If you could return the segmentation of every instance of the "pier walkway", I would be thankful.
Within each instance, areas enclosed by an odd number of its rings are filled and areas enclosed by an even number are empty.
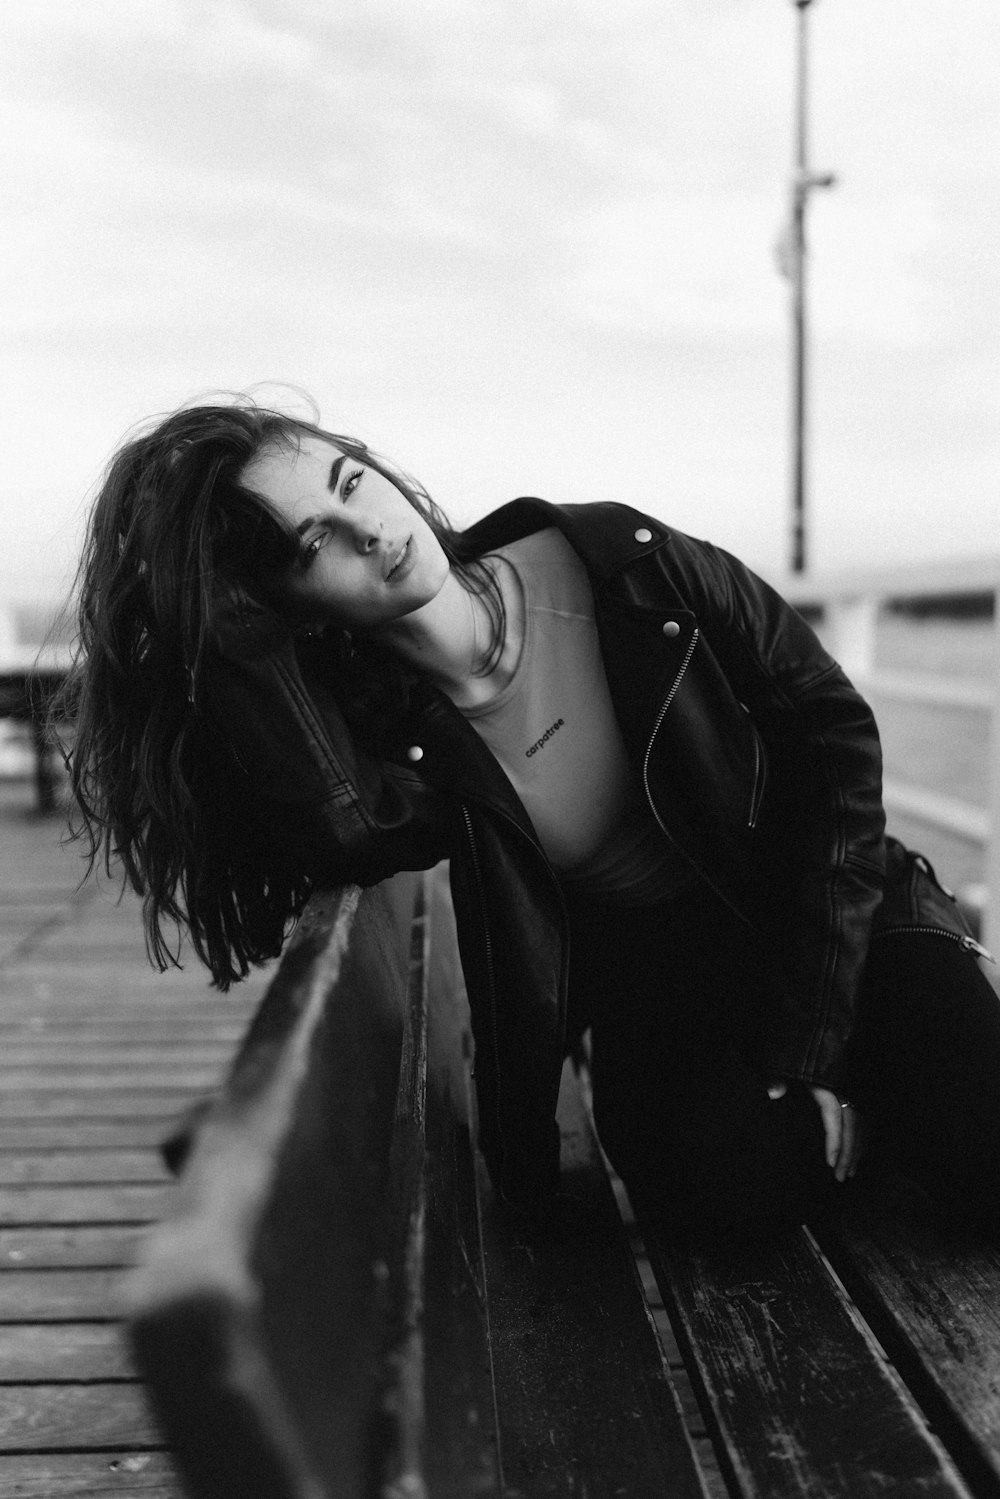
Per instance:
[[[117,903],[108,889],[76,888],[81,868],[78,849],[60,847],[61,821],[33,814],[31,785],[0,782],[0,1385],[0,1495],[5,1499],[116,1495],[180,1499],[181,1490],[132,1368],[119,1323],[123,1283],[147,1225],[161,1219],[173,1188],[156,1148],[181,1110],[216,1087],[265,985],[258,977],[227,997],[209,988],[200,964],[161,976],[146,961],[136,900]]]

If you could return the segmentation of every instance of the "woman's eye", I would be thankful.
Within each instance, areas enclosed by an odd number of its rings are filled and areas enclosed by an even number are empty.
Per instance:
[[[326,540],[326,533],[321,532],[302,545],[300,553],[300,561],[302,566],[308,566],[322,548]]]
[[[357,469],[348,475],[343,484],[341,493],[343,500],[349,498],[356,488],[364,473],[364,469]]]

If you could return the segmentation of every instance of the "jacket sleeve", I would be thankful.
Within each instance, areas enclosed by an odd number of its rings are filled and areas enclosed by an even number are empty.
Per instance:
[[[708,644],[761,735],[767,759],[768,779],[756,833],[756,863],[761,883],[758,906],[773,962],[773,990],[761,1045],[761,1064],[775,1074],[836,1087],[860,989],[872,919],[882,897],[885,861],[880,744],[872,711],[799,614],[753,572],[724,551],[673,533],[670,550],[685,574],[686,586]]]
[[[217,728],[247,789],[246,812],[265,842],[319,883],[371,885],[401,870],[431,867],[448,854],[454,807],[420,778],[401,753],[400,762],[365,754],[350,731],[338,701],[334,674],[302,662],[291,630],[267,609],[233,609],[221,613],[215,624],[213,649],[204,669],[205,693]]]

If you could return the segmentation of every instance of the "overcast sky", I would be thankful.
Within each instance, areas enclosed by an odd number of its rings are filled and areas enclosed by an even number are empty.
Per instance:
[[[311,392],[328,426],[360,435],[418,475],[462,522],[522,492],[559,500],[622,499],[729,547],[774,576],[789,552],[789,292],[774,255],[788,208],[795,14],[791,0],[39,0],[3,0],[0,10],[4,440],[0,595],[57,590],[70,572],[88,492],[122,433],[143,417],[217,390],[290,383]],[[837,171],[837,187],[813,194],[810,210],[812,339],[811,550],[815,566],[1000,552],[1000,295],[997,269],[1000,13],[996,0],[819,0],[810,8],[813,166]]]

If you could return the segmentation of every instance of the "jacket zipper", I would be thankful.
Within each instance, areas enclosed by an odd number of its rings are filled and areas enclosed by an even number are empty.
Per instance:
[[[995,965],[997,961],[991,952],[970,935],[963,935],[938,927],[927,925],[914,925],[902,924],[896,926],[882,928],[872,934],[872,940],[890,935],[899,934],[919,933],[937,936],[955,942],[965,951],[973,953]]]
[[[501,1079],[499,1055],[497,1009],[497,989],[493,958],[493,943],[486,911],[485,889],[480,861],[471,816],[467,805],[462,803],[462,813],[471,853],[482,921],[487,973],[487,983],[493,1051],[495,1090],[496,1127],[502,1162],[505,1154],[500,1105]],[[569,931],[564,929],[561,989],[565,988],[564,981],[569,962]],[[553,871],[542,855],[545,865],[562,901],[562,892]],[[521,837],[527,837],[512,819],[505,818]],[[501,1187],[501,1198],[507,1199]]]
[[[496,984],[493,958],[493,943],[486,911],[485,888],[471,816],[467,805],[462,804],[462,812],[469,843],[482,921],[487,975],[487,984],[493,1051],[493,1060],[495,1091],[495,1121],[502,1165],[505,1152],[504,1147],[500,1103],[500,1077]]]
[[[651,753],[658,732],[683,679],[699,638],[699,629],[695,627],[684,658],[667,695],[659,711],[651,733],[643,763],[643,782],[647,800],[659,827],[673,844],[673,841],[658,812],[650,789],[648,772]]]
[[[763,797],[765,782],[765,770],[766,762],[761,738],[751,723],[753,735],[755,755],[754,778],[754,786],[747,826],[751,831],[755,828],[758,818]]]
[[[643,765],[643,779],[647,800],[658,824],[665,835],[671,837],[658,812],[649,786],[648,767],[655,738],[670,707],[689,664],[698,640],[699,632],[696,627],[683,661],[657,716],[648,744]],[[994,964],[998,960],[973,937],[950,932],[944,929],[925,925],[919,926],[903,925],[882,929],[875,935],[880,937],[896,933],[919,932],[939,936],[955,942],[965,951],[975,954]],[[755,732],[755,786],[748,824],[751,828],[755,825],[762,797],[760,744]]]

